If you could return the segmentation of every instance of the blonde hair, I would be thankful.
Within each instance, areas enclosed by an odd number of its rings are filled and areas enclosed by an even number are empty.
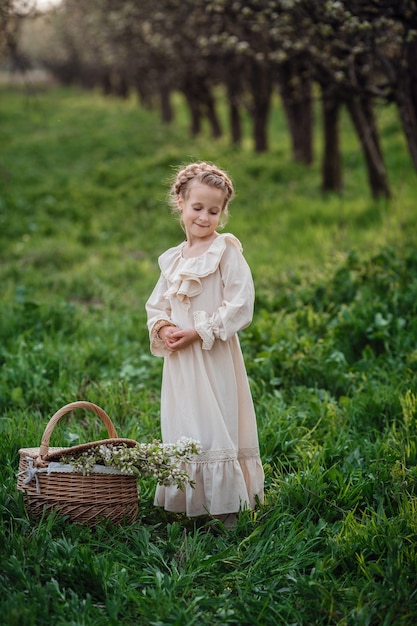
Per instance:
[[[172,210],[175,214],[179,214],[178,201],[178,197],[186,199],[189,193],[190,185],[194,182],[198,182],[223,191],[225,198],[220,223],[221,228],[225,225],[228,217],[228,208],[229,202],[234,198],[234,189],[233,184],[226,172],[211,164],[204,162],[195,162],[181,168],[177,172],[169,194],[169,200]]]

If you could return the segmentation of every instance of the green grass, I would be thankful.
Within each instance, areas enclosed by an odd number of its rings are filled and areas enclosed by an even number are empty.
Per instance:
[[[320,133],[317,121],[315,165],[308,169],[291,162],[288,137],[278,101],[270,121],[271,152],[253,155],[249,133],[241,150],[230,147],[227,136],[215,143],[206,130],[200,138],[189,140],[187,116],[180,97],[176,97],[177,124],[163,127],[156,112],[140,109],[134,99],[122,102],[92,93],[55,89],[27,95],[23,90],[2,88],[0,104],[0,433],[1,437],[0,562],[0,622],[9,625],[181,625],[244,624],[415,625],[417,618],[417,383],[417,257],[415,243],[417,183],[393,107],[378,112],[393,197],[390,202],[370,199],[361,153],[346,116],[342,120],[345,184],[343,195],[323,195],[320,191]],[[93,529],[68,523],[54,515],[37,522],[28,516],[16,487],[19,447],[38,446],[50,415],[67,402],[85,398],[102,406],[111,416],[120,435],[144,441],[159,436],[159,393],[161,361],[150,356],[143,306],[158,275],[157,255],[183,238],[178,224],[170,215],[165,199],[173,167],[191,159],[209,159],[228,169],[236,184],[237,196],[232,205],[229,229],[241,239],[256,282],[257,298],[254,321],[241,337],[257,413],[262,457],[266,474],[266,502],[255,511],[242,514],[234,531],[207,532],[212,526],[161,512],[152,506],[153,481],[142,481],[138,521],[123,529],[104,523]],[[90,414],[81,411],[57,424],[50,444],[91,441],[106,435]]]

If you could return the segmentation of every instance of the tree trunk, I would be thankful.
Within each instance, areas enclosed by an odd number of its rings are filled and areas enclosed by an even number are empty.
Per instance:
[[[410,80],[410,95],[413,105],[414,111],[417,112],[417,68],[416,64],[417,52],[417,41],[414,39],[408,44],[407,49],[407,63],[409,72]]]
[[[254,143],[256,152],[264,152],[268,150],[268,143],[267,128],[270,110],[272,86],[270,70],[267,66],[254,63],[252,66],[250,80],[253,105],[252,109]]]
[[[322,161],[322,191],[341,191],[342,187],[342,173],[340,143],[339,124],[340,102],[336,97],[329,95],[323,89],[323,104],[322,102],[323,118],[324,146]]]
[[[371,191],[374,198],[383,197],[389,198],[391,194],[386,171],[382,155],[379,138],[371,102],[368,97],[354,96],[346,101],[347,107],[361,144],[365,159]]]
[[[129,85],[126,77],[124,73],[119,73],[117,82],[116,83],[115,88],[115,92],[117,96],[123,99],[127,99],[129,95]]]
[[[206,89],[204,101],[206,112],[206,114],[210,124],[212,132],[212,137],[216,139],[222,136],[222,130],[220,122],[217,113],[215,105],[215,100],[210,89],[206,84]]]
[[[229,100],[229,113],[231,136],[231,140],[233,145],[238,146],[241,144],[242,138],[242,129],[239,109],[238,105],[234,102]]]
[[[188,83],[183,86],[183,92],[187,102],[190,112],[191,119],[190,132],[191,136],[197,136],[201,131],[201,115],[200,104],[197,98],[195,97],[193,88]]]
[[[398,61],[394,64],[392,60],[386,56],[383,50],[377,48],[377,54],[389,82],[392,92],[392,96],[398,108],[403,129],[409,152],[416,170],[417,170],[417,70],[415,61],[417,53],[417,45],[415,41],[407,45],[404,65],[402,60]]]
[[[147,109],[152,109],[153,104],[152,99],[152,95],[146,81],[142,81],[140,75],[137,75],[135,81],[136,92],[137,92],[140,104]]]
[[[399,111],[401,121],[409,152],[415,169],[417,170],[417,110],[414,106],[405,86],[403,85],[398,85],[395,94],[395,98]]]
[[[310,165],[313,161],[313,125],[312,98],[311,93],[312,85],[310,77],[306,68],[299,62],[292,60],[280,65],[280,77],[279,82],[280,92],[289,129],[292,143],[292,152],[294,161]]]
[[[407,63],[405,68],[400,70],[400,75],[398,78],[398,82],[394,91],[394,95],[399,111],[408,147],[415,168],[417,171],[417,69],[416,65],[417,51],[417,42],[413,41],[407,45],[406,57]]]
[[[236,146],[240,145],[242,138],[242,128],[239,107],[239,99],[241,91],[241,84],[238,71],[237,72],[233,66],[226,79],[227,92],[227,96],[229,108],[229,118],[231,137],[232,144]]]
[[[207,118],[211,127],[211,130],[213,138],[219,138],[222,134],[222,130],[220,122],[216,112],[215,101],[213,94],[208,82],[204,76],[194,77],[193,86],[194,97],[199,104],[200,109]]]
[[[105,71],[102,76],[101,83],[102,87],[103,95],[107,96],[111,94],[112,90],[112,87],[110,73],[107,71]]]
[[[208,118],[212,131],[212,136],[215,138],[221,137],[222,133],[221,125],[216,112],[215,101],[211,91],[204,77],[200,76],[190,76],[185,83],[183,87],[183,91],[187,100],[191,114],[191,134],[194,136],[201,132],[201,122],[203,114]]]
[[[161,110],[161,115],[163,123],[169,124],[173,121],[174,115],[171,100],[171,93],[169,88],[167,85],[161,84],[159,89]]]
[[[199,104],[198,102],[191,98],[188,102],[190,108],[191,120],[190,132],[192,136],[197,136],[201,131],[201,114]]]

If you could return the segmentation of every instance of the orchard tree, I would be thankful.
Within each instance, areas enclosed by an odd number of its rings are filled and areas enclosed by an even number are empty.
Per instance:
[[[12,0],[0,0],[0,59],[5,58],[8,48],[8,44],[11,26],[13,20],[12,5]]]
[[[275,16],[274,7],[276,3],[257,0],[246,2],[227,0],[213,0],[207,4],[207,12],[213,21],[217,19],[221,27],[208,38],[209,45],[216,48],[220,57],[221,80],[226,86],[229,105],[233,140],[236,144],[240,139],[240,109],[243,104],[252,118],[254,147],[258,153],[268,150],[268,125],[273,87],[273,68],[270,57],[272,48],[271,23]]]
[[[36,15],[36,4],[35,0],[0,0],[0,60],[7,59],[12,70],[24,72],[28,69],[28,61],[20,50],[18,44],[22,23],[30,15]]]
[[[386,100],[395,102],[399,111],[404,133],[415,169],[417,169],[417,0],[400,0],[393,2],[386,0],[371,1],[366,2],[361,8],[361,13],[371,26],[374,33],[374,54],[383,74],[380,87],[385,93]],[[352,3],[354,11],[358,12],[357,3]]]
[[[320,86],[322,97],[324,144],[322,167],[322,186],[324,190],[338,190],[342,188],[341,154],[339,131],[339,114],[342,106],[346,106],[350,115],[362,149],[367,169],[370,187],[374,197],[384,196],[389,197],[390,191],[380,143],[374,110],[374,100],[376,96],[383,96],[382,90],[379,94],[377,84],[382,74],[373,54],[374,44],[374,33],[370,25],[359,11],[355,13],[352,9],[352,2],[339,0],[317,3],[312,0],[295,0],[291,4],[290,14],[293,21],[294,37],[291,42],[291,49],[295,44],[303,49],[308,56],[313,77]],[[297,27],[301,30],[302,36],[297,42],[295,35]]]
[[[211,22],[205,9],[206,3],[202,0],[161,0],[159,7],[158,21],[155,15],[152,19],[152,36],[149,43],[155,48],[159,47],[159,42],[164,42],[167,47],[165,67],[159,66],[159,72],[161,76],[166,72],[170,77],[172,87],[183,93],[190,111],[191,123],[191,132],[194,136],[200,132],[203,118],[207,118],[214,138],[222,136],[222,130],[216,107],[214,88],[219,81],[218,68],[218,62],[219,58],[216,50],[207,45],[207,34],[217,30],[219,25],[215,20]]]

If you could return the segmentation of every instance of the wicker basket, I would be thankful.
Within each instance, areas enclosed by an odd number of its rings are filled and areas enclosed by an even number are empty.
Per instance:
[[[51,510],[57,510],[64,515],[68,516],[71,521],[83,523],[93,526],[106,517],[116,524],[131,523],[136,519],[138,508],[138,489],[136,477],[124,474],[114,468],[97,468],[101,473],[94,471],[88,475],[71,472],[58,462],[62,454],[70,452],[72,455],[105,443],[123,443],[129,447],[137,445],[135,440],[118,438],[113,423],[107,414],[98,406],[90,402],[78,401],[64,406],[55,413],[47,424],[39,448],[23,448],[19,450],[20,459],[17,486],[18,490],[23,492],[27,509],[38,519]],[[49,448],[49,442],[53,429],[62,416],[71,411],[80,408],[91,409],[103,422],[110,438],[104,440],[83,444],[69,448]]]

